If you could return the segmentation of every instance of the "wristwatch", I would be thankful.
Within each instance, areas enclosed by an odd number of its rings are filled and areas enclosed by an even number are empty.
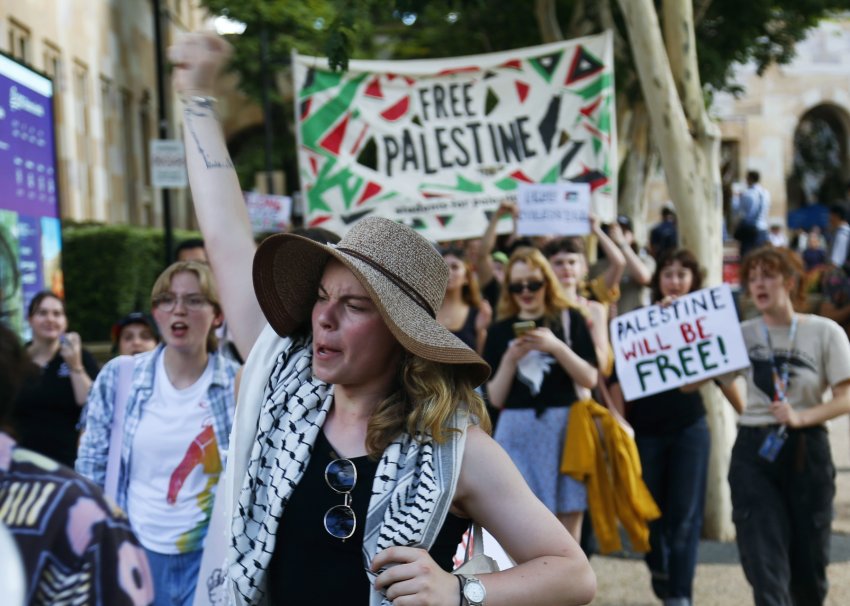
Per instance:
[[[466,602],[470,606],[483,606],[486,598],[486,590],[483,584],[478,578],[472,576],[460,575],[464,580],[463,590],[462,594]]]

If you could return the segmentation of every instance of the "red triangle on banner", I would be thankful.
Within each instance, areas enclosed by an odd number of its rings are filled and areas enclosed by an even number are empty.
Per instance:
[[[513,59],[515,60],[510,60],[498,66],[498,67],[503,68],[507,68],[521,70],[521,63],[519,59]]]
[[[476,66],[466,66],[468,67],[452,68],[448,69],[438,72],[437,76],[442,76],[463,73],[468,73],[477,72],[481,70],[481,68]]]
[[[374,182],[369,182],[366,187],[363,193],[357,203],[358,206],[362,204],[379,193],[382,189],[380,185]]]
[[[380,83],[379,77],[375,76],[368,85],[364,93],[365,96],[378,99],[382,99],[384,98]]]
[[[409,96],[405,96],[391,107],[381,112],[381,116],[386,120],[391,122],[397,120],[406,114],[409,109],[410,101]]]
[[[331,215],[325,215],[316,218],[310,221],[309,226],[310,227],[315,227],[331,219]]]
[[[514,179],[520,181],[528,183],[532,183],[534,181],[520,170],[517,170],[512,173],[509,176]]]
[[[517,90],[518,95],[522,104],[525,101],[528,95],[530,89],[529,85],[523,82],[519,81],[515,81],[515,85]]]
[[[346,132],[349,120],[349,115],[346,115],[344,119],[318,144],[323,148],[329,151],[335,155],[339,155],[340,148]]]
[[[600,96],[590,105],[586,107],[580,109],[580,112],[587,117],[589,117],[593,114],[600,104],[603,98]]]

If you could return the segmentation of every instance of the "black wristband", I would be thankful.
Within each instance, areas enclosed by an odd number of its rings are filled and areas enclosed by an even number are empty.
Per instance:
[[[456,575],[457,578],[459,583],[459,606],[463,606],[464,599],[463,595],[464,581],[462,576],[460,575]]]

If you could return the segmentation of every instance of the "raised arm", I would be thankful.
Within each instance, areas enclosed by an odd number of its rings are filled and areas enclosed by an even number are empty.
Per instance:
[[[621,252],[625,260],[625,271],[633,280],[642,286],[649,286],[652,277],[652,273],[641,258],[631,247],[619,223],[615,222],[610,225],[609,234],[610,238],[616,245]]]
[[[511,214],[515,219],[517,212],[516,205],[510,202],[502,202],[491,217],[489,224],[483,235],[476,259],[474,260],[476,267],[476,272],[479,282],[482,287],[490,282],[494,277],[491,258],[497,235],[497,229],[500,218],[507,214]]]
[[[599,244],[609,262],[608,267],[604,275],[605,285],[608,290],[612,290],[619,285],[625,269],[626,263],[623,252],[611,238],[602,230],[600,220],[595,216],[591,216],[591,228],[594,235],[598,238]]]
[[[252,278],[252,265],[255,247],[247,211],[237,176],[226,146],[222,129],[215,110],[215,101],[212,94],[218,73],[230,54],[230,47],[224,40],[210,33],[184,34],[168,52],[174,66],[173,77],[174,88],[184,98],[183,119],[187,166],[194,207],[205,242],[208,258],[217,281],[224,313],[240,354],[245,360],[266,323],[254,293]]]

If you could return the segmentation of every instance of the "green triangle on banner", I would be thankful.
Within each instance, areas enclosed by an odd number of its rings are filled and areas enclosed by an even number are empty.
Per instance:
[[[529,62],[536,71],[545,79],[547,83],[550,82],[553,75],[556,70],[563,55],[563,51],[557,52],[529,59]]]
[[[603,73],[600,77],[596,79],[584,88],[573,91],[586,101],[599,95],[604,89],[611,87],[612,81],[611,74]]]

